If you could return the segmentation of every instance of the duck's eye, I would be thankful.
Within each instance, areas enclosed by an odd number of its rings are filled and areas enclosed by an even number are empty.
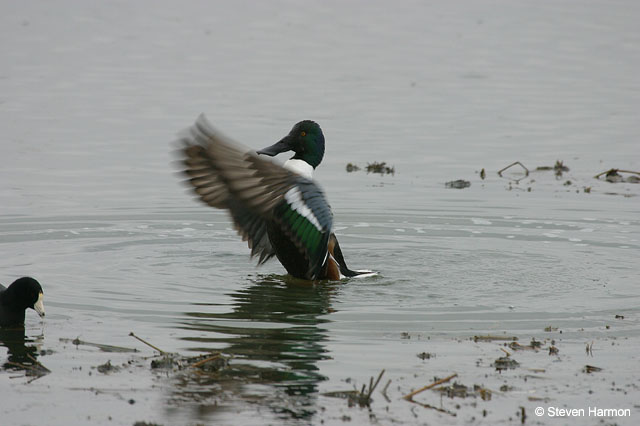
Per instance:
[[[302,137],[306,136],[306,132],[304,131],[302,131],[301,134]]]

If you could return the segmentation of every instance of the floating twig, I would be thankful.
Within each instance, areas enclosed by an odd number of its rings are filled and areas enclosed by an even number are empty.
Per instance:
[[[88,346],[96,347],[105,352],[139,352],[137,349],[103,344],[89,342],[80,340],[79,338],[74,339],[60,338],[59,340],[62,342],[71,343],[77,346],[81,345]]]
[[[505,356],[510,357],[511,355],[512,354],[503,348],[499,348],[507,355]]]
[[[445,378],[441,379],[440,379],[430,384],[408,394],[402,397],[406,400],[412,401],[413,396],[424,391],[432,388],[443,383],[447,382],[456,377],[457,377],[457,373],[455,373]]]
[[[382,369],[375,383],[375,384],[372,385],[373,381],[373,377],[372,376],[370,380],[369,391],[367,395],[367,400],[370,399],[371,396],[373,392],[378,385],[385,371],[385,369]]]
[[[427,408],[435,410],[439,412],[444,413],[455,417],[458,415],[455,413],[442,408],[433,406],[432,405],[416,401],[411,399],[410,402],[417,404],[425,408]]]
[[[221,353],[219,353],[215,355],[196,362],[190,365],[189,367],[195,368],[199,367],[204,364],[210,361],[218,359],[222,357]]]
[[[473,338],[474,342],[483,341],[491,341],[495,340],[502,341],[517,341],[519,337],[513,336],[503,336],[488,335],[484,336],[474,336]]]
[[[525,171],[525,176],[527,176],[529,175],[529,171],[521,162],[517,161],[505,167],[497,172],[497,173],[501,178],[502,176],[502,172],[516,165],[520,165]]]
[[[153,345],[152,344],[137,336],[132,332],[130,332],[129,336],[133,337],[143,343],[154,349],[164,355],[166,354],[166,352]]]

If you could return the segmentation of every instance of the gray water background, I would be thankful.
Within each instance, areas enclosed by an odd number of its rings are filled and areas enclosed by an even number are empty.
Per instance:
[[[468,337],[485,333],[543,337],[545,326],[558,327],[566,344],[561,363],[538,357],[527,365],[555,371],[550,385],[503,395],[487,421],[504,420],[524,404],[532,411],[531,393],[568,406],[615,403],[638,414],[636,390],[630,384],[638,381],[640,209],[638,184],[598,182],[592,176],[611,167],[639,171],[640,89],[640,7],[635,1],[462,2],[104,2],[2,2],[0,17],[0,279],[5,285],[22,274],[37,277],[45,287],[47,316],[44,324],[30,311],[25,328],[29,343],[53,352],[38,358],[54,372],[31,383],[0,375],[1,413],[12,424],[37,424],[39,414],[47,412],[48,424],[130,424],[139,419],[169,424],[339,421],[346,414],[358,422],[370,422],[368,410],[348,409],[346,402],[319,394],[360,386],[385,367],[392,397],[390,415],[374,409],[381,421],[467,423],[481,411],[465,405],[458,419],[422,408],[416,416],[399,396],[454,371],[467,385],[487,380],[491,361],[502,355],[497,345],[466,344]],[[274,143],[302,118],[319,121],[327,140],[327,155],[315,175],[332,203],[337,233],[350,266],[380,270],[380,277],[317,288],[290,285],[277,261],[257,269],[224,214],[192,201],[172,167],[171,140],[202,112],[227,134],[254,149]],[[214,350],[224,350],[250,369],[246,383],[195,383],[159,378],[145,370],[102,377],[91,367],[128,358],[62,343],[61,337],[139,348],[147,356],[154,352],[127,336],[130,330],[167,351],[191,355]],[[576,379],[575,373],[586,363],[606,367],[607,380],[630,385],[626,394],[585,393],[605,379]],[[495,172],[517,159],[532,169],[563,160],[571,169],[559,179],[550,172],[536,172],[525,178],[515,169],[502,179]],[[394,176],[345,172],[348,161],[362,165],[380,160],[396,167]],[[600,358],[584,359],[584,343],[605,341]],[[461,178],[472,181],[468,190],[445,189],[444,182]],[[558,398],[556,380],[571,382],[571,391]],[[424,351],[437,353],[431,363],[414,356]]]

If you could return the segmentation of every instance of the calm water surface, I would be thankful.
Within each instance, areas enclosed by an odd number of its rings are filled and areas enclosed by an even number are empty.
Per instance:
[[[637,424],[640,334],[640,216],[640,184],[598,182],[592,176],[611,167],[639,171],[640,95],[640,9],[635,2],[547,2],[540,4],[501,1],[436,4],[245,2],[231,4],[150,2],[70,3],[6,3],[0,7],[0,127],[0,263],[4,285],[21,275],[33,275],[44,284],[47,320],[28,311],[26,329],[0,332],[0,360],[25,364],[33,355],[53,373],[33,381],[21,371],[0,372],[1,416],[11,424],[46,424],[130,424],[142,420],[168,424],[337,424],[344,422],[390,424],[511,424],[525,406],[529,422],[551,422],[532,413],[536,406],[629,408],[633,416],[614,419],[619,424]],[[336,230],[350,267],[377,269],[379,277],[312,286],[289,279],[276,261],[257,269],[225,214],[195,203],[174,174],[170,143],[176,132],[190,124],[203,111],[215,125],[255,150],[277,141],[300,119],[317,119],[327,138],[327,156],[316,174],[333,207]],[[191,356],[219,350],[231,358],[229,368],[213,375],[149,370],[153,350],[129,336],[131,331],[165,351]],[[457,416],[403,401],[400,396],[454,372],[465,386],[481,385],[493,391],[493,399],[445,398],[426,392],[420,400]],[[504,354],[502,342],[474,342],[469,338],[483,334],[518,336],[523,346],[535,337],[545,349],[513,353],[521,367],[498,374],[492,363]],[[376,390],[371,409],[354,407],[325,393],[358,389],[384,368],[388,399]],[[562,160],[571,169],[558,178],[550,171],[522,175],[516,168],[499,177],[496,171],[518,159],[532,170]],[[397,173],[385,176],[345,171],[346,162],[364,165],[385,160]],[[69,343],[77,337],[84,341],[139,349],[140,353],[105,352],[96,347]],[[446,189],[445,181],[469,179],[470,189]],[[109,360],[123,369],[107,375],[95,368]],[[599,373],[582,373],[587,363],[605,369]],[[552,339],[560,355],[546,355]],[[423,351],[435,355],[426,361],[415,356]]]

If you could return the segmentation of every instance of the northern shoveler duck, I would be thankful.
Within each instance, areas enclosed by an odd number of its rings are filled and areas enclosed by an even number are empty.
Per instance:
[[[338,280],[345,277],[354,277],[373,273],[370,271],[355,271],[348,268],[335,235],[332,231],[333,218],[331,209],[322,190],[312,179],[313,170],[322,162],[325,148],[324,136],[317,122],[306,120],[295,124],[289,134],[273,145],[256,152],[245,149],[213,128],[202,114],[193,126],[180,135],[180,153],[189,183],[202,201],[213,207],[228,210],[238,232],[248,243],[252,256],[259,256],[259,265],[276,256],[292,277],[310,280]],[[274,156],[285,151],[292,151],[296,154],[281,166],[259,155]]]
[[[0,284],[0,326],[22,325],[25,321],[25,309],[32,308],[43,318],[45,314],[43,300],[43,291],[41,286],[37,280],[29,277],[23,277],[16,280],[7,288]]]

